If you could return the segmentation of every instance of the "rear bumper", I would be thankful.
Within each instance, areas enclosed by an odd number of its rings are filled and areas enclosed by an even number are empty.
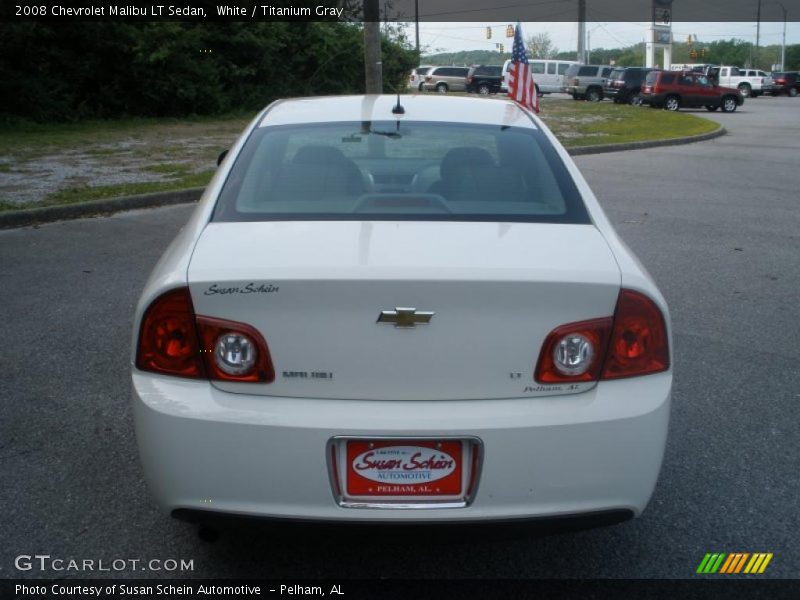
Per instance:
[[[454,522],[541,518],[612,511],[638,515],[644,510],[653,491],[661,465],[669,420],[671,373],[602,383],[591,390],[575,395],[483,401],[351,401],[282,398],[227,393],[201,382],[134,372],[133,377],[133,405],[140,455],[148,483],[162,509],[179,515],[199,511],[267,518],[343,522]],[[333,436],[446,437],[471,435],[480,439],[484,449],[483,465],[474,501],[464,508],[343,508],[336,502],[328,469],[326,445]]]

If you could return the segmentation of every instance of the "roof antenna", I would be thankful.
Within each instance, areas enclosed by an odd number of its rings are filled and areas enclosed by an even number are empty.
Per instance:
[[[397,101],[396,105],[392,108],[392,114],[405,114],[405,110],[404,108],[400,103],[400,93],[398,90],[397,95]]]

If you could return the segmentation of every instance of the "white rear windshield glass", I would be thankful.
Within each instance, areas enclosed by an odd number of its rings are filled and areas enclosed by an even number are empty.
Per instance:
[[[220,195],[215,212],[214,221],[300,220],[460,220],[589,223],[588,215],[566,167],[541,131],[525,128],[462,124],[404,121],[374,121],[257,127],[237,158]]]

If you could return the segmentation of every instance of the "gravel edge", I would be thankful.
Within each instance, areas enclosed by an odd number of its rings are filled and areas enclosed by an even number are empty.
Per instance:
[[[145,194],[78,203],[0,212],[0,229],[16,228],[57,221],[111,214],[122,211],[168,205],[196,202],[202,194],[204,187]],[[573,156],[633,150],[685,144],[709,140],[725,135],[727,131],[721,124],[715,131],[687,137],[626,143],[576,147],[567,149],[568,153]]]

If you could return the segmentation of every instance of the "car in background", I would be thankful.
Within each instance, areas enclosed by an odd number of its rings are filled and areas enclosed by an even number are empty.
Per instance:
[[[749,95],[754,98],[764,94],[770,89],[773,84],[772,77],[764,71],[756,69],[740,69],[740,75],[746,79],[739,84],[740,91],[743,91],[743,95],[748,96],[740,87],[746,85],[750,86]]]
[[[654,108],[663,108],[670,111],[676,111],[682,108],[693,108],[704,107],[711,112],[721,108],[723,112],[732,112],[744,103],[744,96],[736,89],[719,86],[707,76],[695,71],[674,71],[654,70],[647,74],[641,90],[642,102]]]
[[[566,73],[569,67],[578,63],[574,61],[568,61],[552,59],[530,59],[529,62],[538,96],[539,95],[562,92]],[[503,84],[503,89],[508,90],[508,73],[511,64],[511,60],[506,60],[503,66],[504,79]]]
[[[188,221],[155,267],[135,308],[131,360],[133,414],[144,477],[161,508],[173,515],[204,524],[222,515],[344,523],[487,523],[574,516],[583,523],[608,524],[642,514],[656,486],[667,439],[673,373],[668,308],[656,285],[613,228],[571,157],[538,117],[512,101],[418,95],[308,97],[275,101],[254,118],[220,165]]]
[[[640,91],[646,75],[654,69],[643,67],[628,67],[626,68],[615,68],[607,78],[603,91],[604,96],[610,98],[616,103],[627,103],[633,105],[641,105],[641,99]]]
[[[481,65],[470,68],[467,77],[466,91],[472,93],[477,93],[481,95],[486,95],[498,93],[502,91],[503,75],[502,66],[485,65]]]
[[[770,89],[770,93],[776,96],[782,94],[786,94],[792,97],[796,97],[800,91],[800,73],[796,72],[772,72],[773,83]]]
[[[424,76],[434,67],[429,65],[422,65],[414,69],[413,69],[409,77],[408,88],[414,91],[423,91]]]
[[[607,79],[614,69],[614,66],[576,64],[569,67],[564,78],[564,85],[562,91],[572,96],[574,100],[584,99],[588,101],[597,102],[603,99],[603,90],[606,84]]]
[[[467,77],[470,69],[467,67],[445,66],[437,66],[432,68],[424,75],[423,88],[424,91],[435,91],[439,93],[446,93],[450,91],[461,92],[466,91]]]

